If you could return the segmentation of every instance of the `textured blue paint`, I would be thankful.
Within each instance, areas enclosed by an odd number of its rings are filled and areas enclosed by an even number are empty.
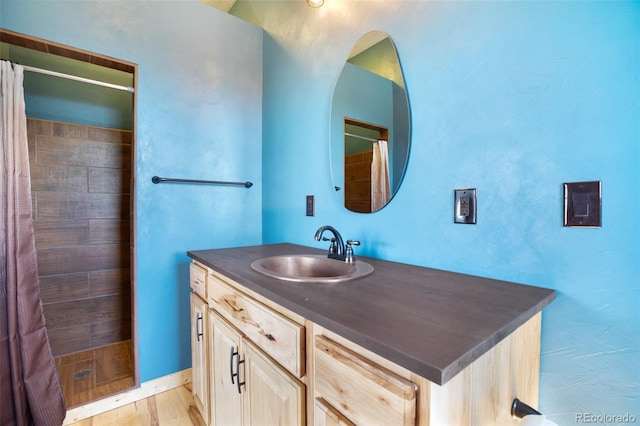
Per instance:
[[[264,242],[290,241],[320,248],[327,244],[312,241],[318,225],[333,224],[347,237],[361,240],[356,252],[387,259],[554,288],[559,298],[543,312],[540,409],[559,424],[574,424],[578,413],[634,414],[640,422],[640,242],[639,199],[635,194],[640,183],[640,2],[437,2],[419,1],[359,2],[328,2],[320,9],[271,2],[265,8],[255,1],[253,12],[265,26],[263,143],[264,173]],[[399,51],[412,108],[412,145],[407,176],[392,203],[376,214],[362,215],[343,210],[328,177],[329,108],[333,86],[355,39],[374,28],[390,33]],[[562,182],[603,180],[603,229],[562,228]],[[453,225],[453,188],[478,187],[478,225],[470,226]],[[304,197],[307,193],[316,195],[316,217],[304,217]]]
[[[1,24],[4,28],[103,54],[138,64],[137,111],[136,223],[137,301],[140,377],[142,382],[188,368],[191,364],[190,347],[188,264],[187,250],[255,244],[261,243],[261,164],[262,30],[196,1],[169,2],[57,1],[3,0],[0,7]],[[251,189],[193,185],[151,184],[152,175],[171,177],[239,181],[251,180],[254,184]]]

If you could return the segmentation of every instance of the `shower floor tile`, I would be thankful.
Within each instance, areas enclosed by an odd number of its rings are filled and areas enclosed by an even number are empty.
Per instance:
[[[67,408],[75,407],[125,390],[134,386],[133,373],[133,361],[131,340],[99,348],[62,356],[55,358],[58,373]]]

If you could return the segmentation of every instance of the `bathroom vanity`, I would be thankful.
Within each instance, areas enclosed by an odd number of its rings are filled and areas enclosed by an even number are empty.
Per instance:
[[[212,425],[244,424],[393,425],[516,425],[518,420],[511,417],[511,405],[515,397],[536,408],[538,400],[541,310],[556,297],[553,290],[368,258],[357,258],[374,266],[374,273],[358,279],[337,283],[289,282],[259,274],[250,267],[253,261],[271,256],[324,253],[320,250],[291,243],[222,249],[190,251],[193,368],[192,373],[194,399],[204,419]]]

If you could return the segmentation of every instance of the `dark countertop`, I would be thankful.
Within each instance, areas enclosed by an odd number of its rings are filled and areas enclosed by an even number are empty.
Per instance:
[[[332,284],[297,283],[278,280],[261,275],[249,268],[252,261],[269,256],[291,254],[323,254],[327,251],[293,244],[266,245],[223,249],[188,251],[188,256],[282,306],[350,340],[439,385],[444,384],[554,300],[556,291],[548,289],[364,257],[356,257],[375,266],[374,274],[356,280]]]

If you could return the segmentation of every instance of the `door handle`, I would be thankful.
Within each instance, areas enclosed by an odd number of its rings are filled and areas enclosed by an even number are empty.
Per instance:
[[[197,315],[196,326],[196,338],[198,343],[203,335],[203,332],[201,331],[203,327],[202,328],[202,323],[203,317],[201,313],[198,313]]]
[[[245,362],[245,360],[240,360],[240,355],[238,354],[236,361],[236,365],[237,385],[237,389],[239,394],[241,394],[241,386],[245,385],[245,381],[240,382],[240,364],[246,363]]]
[[[237,385],[238,393],[241,393],[241,386],[245,385],[244,381],[240,382],[240,364],[244,364],[245,360],[241,360],[239,352],[234,349],[236,348],[232,346],[230,350],[230,371],[231,383]],[[235,370],[236,370],[234,373],[234,357],[236,357]]]
[[[237,351],[234,350],[236,349],[232,346],[230,350],[230,373],[231,383],[234,384],[235,384],[234,377],[238,374],[234,374],[233,370],[233,366],[234,366],[233,360],[236,355],[238,355],[239,358],[239,355]]]

